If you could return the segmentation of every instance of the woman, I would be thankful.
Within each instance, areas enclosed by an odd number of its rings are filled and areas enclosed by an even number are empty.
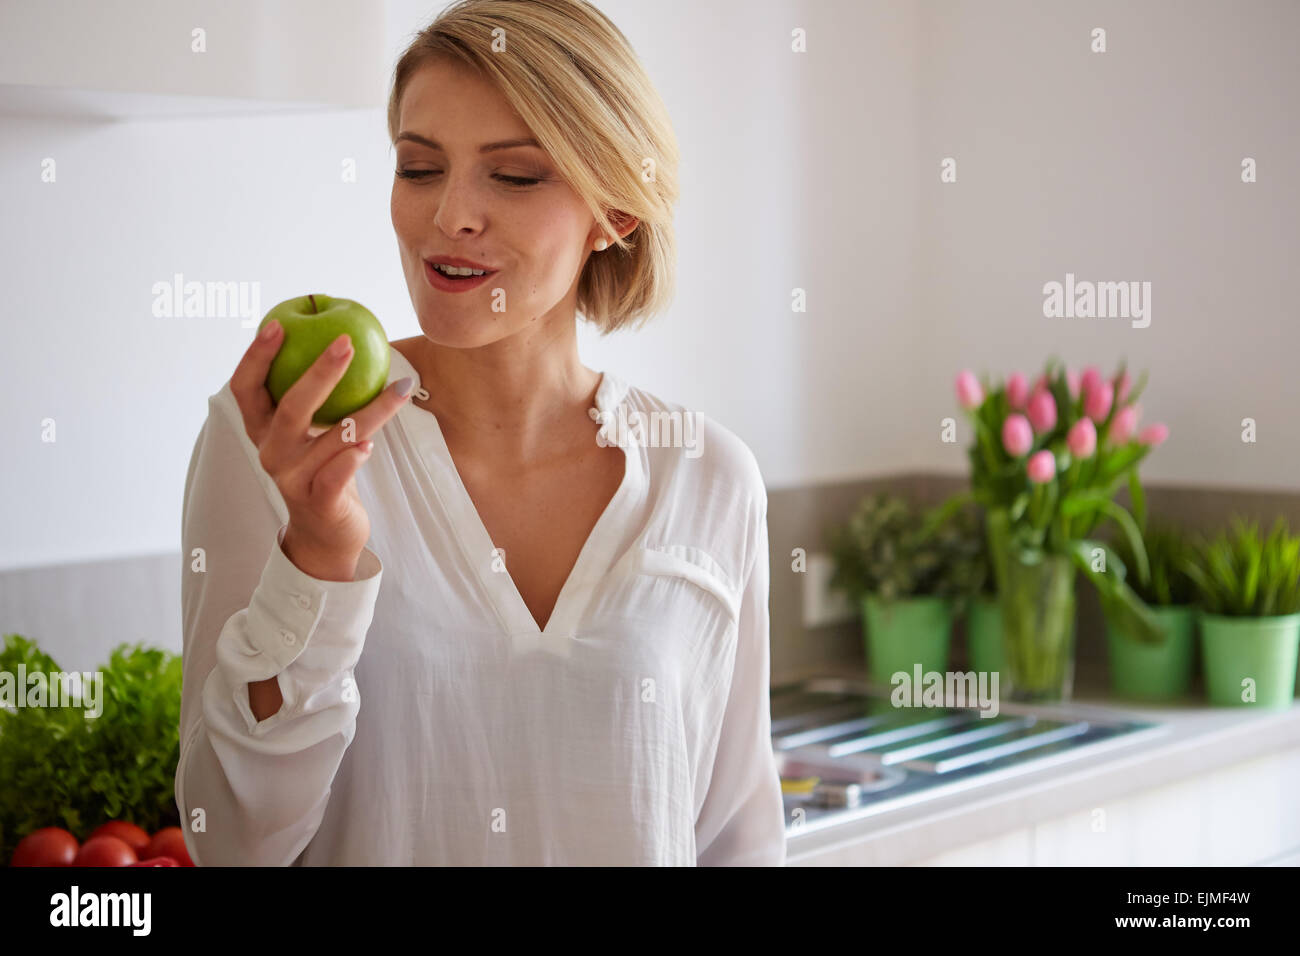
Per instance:
[[[352,354],[323,355],[274,407],[263,383],[283,333],[255,341],[211,404],[187,474],[183,530],[185,675],[176,796],[196,864],[306,865],[783,864],[784,810],[769,735],[766,493],[752,452],[715,422],[701,423],[697,454],[619,425],[682,415],[684,409],[579,363],[575,313],[608,331],[664,307],[672,293],[676,144],[663,107],[622,34],[592,6],[572,0],[469,0],[450,7],[414,41],[395,67],[388,130],[398,153],[391,215],[421,335],[391,343],[390,387],[353,417],[356,434],[310,427],[310,417],[341,377]],[[473,264],[482,278],[443,277],[434,263]]]

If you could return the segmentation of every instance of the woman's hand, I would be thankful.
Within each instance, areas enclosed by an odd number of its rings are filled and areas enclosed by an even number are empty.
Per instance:
[[[323,580],[351,580],[370,533],[370,522],[357,493],[355,475],[374,446],[369,440],[410,398],[397,393],[397,381],[358,411],[330,427],[314,426],[310,420],[344,375],[354,354],[350,338],[342,334],[274,404],[265,384],[271,363],[280,348],[284,330],[274,322],[271,338],[255,337],[231,377],[231,389],[239,406],[248,435],[258,449],[260,464],[276,483],[290,515],[283,543],[284,554],[305,573]],[[353,423],[345,441],[345,425]],[[333,350],[341,344],[345,346],[339,355]]]

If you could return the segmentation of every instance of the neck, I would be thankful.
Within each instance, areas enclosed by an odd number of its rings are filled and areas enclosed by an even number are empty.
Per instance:
[[[575,433],[590,431],[594,426],[589,415],[601,376],[579,362],[574,324],[569,322],[566,331],[525,331],[480,348],[468,349],[439,346],[423,336],[416,340],[412,361],[430,398],[424,404],[434,413],[448,445],[478,457],[486,457],[522,465],[536,463],[560,454]]]

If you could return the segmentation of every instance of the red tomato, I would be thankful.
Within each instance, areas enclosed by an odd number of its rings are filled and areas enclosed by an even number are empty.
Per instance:
[[[125,866],[138,861],[137,853],[125,842],[115,836],[97,836],[88,840],[81,848],[72,864],[76,867],[112,867]]]
[[[181,866],[194,866],[186,846],[181,828],[177,826],[162,828],[155,834],[142,855],[145,859],[160,856],[170,857]]]
[[[99,836],[113,836],[128,844],[139,856],[149,844],[150,838],[147,831],[135,824],[119,820],[114,820],[102,824],[91,833],[88,839],[93,839]]]
[[[17,846],[11,860],[11,866],[71,866],[80,848],[76,839],[68,830],[55,827],[47,827],[32,832],[22,839]]]
[[[126,865],[133,867],[179,867],[180,865],[177,861],[169,857],[161,856]]]

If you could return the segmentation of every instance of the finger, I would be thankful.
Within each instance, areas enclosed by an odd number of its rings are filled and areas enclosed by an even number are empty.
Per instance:
[[[355,354],[350,337],[344,333],[328,345],[299,378],[283,395],[270,422],[269,431],[277,450],[290,450],[296,456],[302,444],[307,440],[313,417],[345,374]],[[333,347],[340,342],[347,345],[342,355],[333,353]]]
[[[312,474],[345,446],[357,444],[375,435],[412,397],[413,392],[408,392],[407,396],[398,395],[395,381],[382,391],[363,408],[339,421],[329,430],[329,434],[314,443],[303,460],[302,467]],[[353,422],[351,428],[347,427],[349,421]]]
[[[259,445],[274,412],[274,405],[265,384],[271,363],[278,352],[283,340],[283,328],[277,322],[267,325],[272,333],[267,338],[265,329],[255,335],[230,378],[231,390],[239,406],[246,430],[255,445]]]
[[[318,470],[312,479],[310,495],[318,505],[336,500],[370,454],[373,449],[373,442],[365,441],[348,447],[338,453]]]

